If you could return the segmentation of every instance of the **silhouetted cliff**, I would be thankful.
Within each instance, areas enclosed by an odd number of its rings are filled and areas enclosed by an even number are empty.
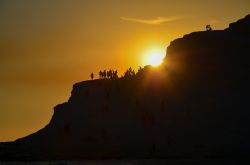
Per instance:
[[[179,158],[192,157],[249,157],[250,151],[250,116],[249,107],[250,80],[249,75],[250,67],[248,63],[250,59],[250,14],[244,18],[232,24],[226,30],[194,32],[171,42],[168,48],[164,64],[161,68],[155,69],[146,66],[142,72],[130,79],[102,80],[85,81],[74,84],[71,96],[68,101],[55,107],[53,116],[49,124],[37,132],[26,137],[18,139],[14,142],[0,144],[0,159],[43,159],[69,159],[112,158],[168,158],[175,157]]]

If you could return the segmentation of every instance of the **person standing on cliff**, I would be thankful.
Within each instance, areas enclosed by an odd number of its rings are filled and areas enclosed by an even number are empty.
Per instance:
[[[206,25],[206,31],[212,31],[212,29],[211,25]]]
[[[90,74],[92,81],[94,77],[94,73],[92,71],[91,76]]]

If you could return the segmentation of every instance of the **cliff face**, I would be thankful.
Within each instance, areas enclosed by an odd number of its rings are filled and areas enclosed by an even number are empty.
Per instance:
[[[249,156],[250,152],[250,117],[248,96],[250,91],[249,86],[250,80],[249,76],[250,66],[248,62],[250,58],[250,40],[250,15],[243,19],[231,24],[227,29],[219,31],[201,32],[194,32],[172,42],[168,48],[165,64],[162,68],[157,70],[145,68],[141,73],[130,79],[98,80],[81,82],[74,85],[68,102],[58,105],[54,109],[54,114],[49,124],[38,132],[10,143],[0,145],[0,159],[65,159],[88,158],[127,158],[194,157],[221,156]]]

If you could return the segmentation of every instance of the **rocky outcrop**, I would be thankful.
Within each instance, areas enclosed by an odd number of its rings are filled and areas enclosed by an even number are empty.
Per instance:
[[[80,82],[75,84],[70,97],[68,101],[55,107],[53,116],[49,124],[42,129],[35,133],[10,143],[1,143],[0,148],[0,159],[30,159],[34,160],[55,159],[132,158],[165,158],[176,157],[181,158],[192,157],[248,157],[250,153],[250,116],[248,99],[249,91],[249,75],[250,65],[248,64],[250,48],[249,34],[250,16],[231,24],[226,30],[214,31],[194,32],[172,42],[168,48],[164,66],[158,70],[146,67],[134,77],[130,79],[97,80]]]
[[[250,32],[250,14],[244,18],[234,23],[231,23],[229,27],[224,30],[207,31],[199,32],[194,32],[176,40],[172,41],[170,45],[167,50],[167,59],[171,65],[177,65],[178,69],[186,70],[186,72],[198,74],[202,74],[211,72],[215,76],[220,72],[239,72],[239,68],[243,71],[248,71],[249,67],[248,63],[249,57],[249,50],[250,42],[249,44]]]

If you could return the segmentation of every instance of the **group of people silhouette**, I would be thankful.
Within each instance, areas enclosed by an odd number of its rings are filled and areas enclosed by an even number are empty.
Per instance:
[[[105,70],[103,71],[99,71],[99,78],[102,79],[107,79],[105,78],[110,79],[118,78],[118,71],[116,70],[111,70],[111,69],[107,71]],[[94,75],[93,71],[90,75],[90,76],[93,81],[94,77]]]
[[[118,76],[118,72],[119,71],[115,70],[109,69],[111,70],[105,71],[107,70],[99,71],[99,78],[102,79],[114,79],[119,78]],[[127,69],[122,77],[123,78],[128,78],[132,77],[136,75],[136,72],[130,67],[131,68]],[[94,77],[94,75],[93,71],[90,75],[90,76],[93,81]],[[139,72],[142,68],[140,67],[138,71]]]
[[[136,75],[135,71],[130,67],[129,70],[128,68],[124,74],[124,78],[128,78],[132,77]]]
[[[111,70],[111,69],[107,71],[106,70],[102,71],[99,71],[99,78],[101,79],[105,78],[103,79],[107,78],[110,79],[114,78],[118,78],[118,71],[116,70]]]

